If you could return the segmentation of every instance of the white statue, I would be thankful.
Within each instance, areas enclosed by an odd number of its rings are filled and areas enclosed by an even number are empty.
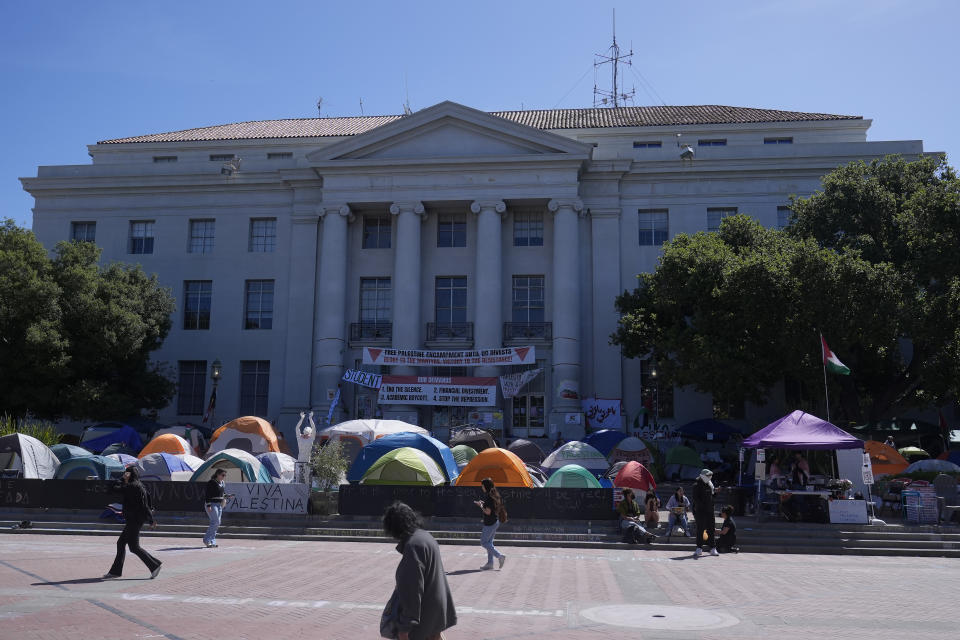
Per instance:
[[[300,419],[296,426],[296,430],[298,437],[298,462],[306,463],[310,463],[314,441],[317,433],[313,417],[313,411],[310,411],[308,415],[300,411]],[[301,429],[305,416],[307,417],[310,425]]]

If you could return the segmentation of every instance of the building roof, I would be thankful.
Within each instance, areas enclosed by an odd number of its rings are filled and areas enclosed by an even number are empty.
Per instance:
[[[491,112],[491,115],[532,127],[546,130],[687,125],[736,124],[841,120],[861,120],[862,116],[799,112],[716,105],[697,105],[693,106],[673,106],[559,109]],[[361,134],[403,117],[398,115],[350,117],[287,119],[244,122],[99,141],[100,144],[175,142],[348,136]]]

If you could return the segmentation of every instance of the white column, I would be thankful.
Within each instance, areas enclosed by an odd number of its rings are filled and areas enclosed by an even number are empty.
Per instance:
[[[499,348],[502,344],[502,253],[501,218],[506,209],[505,203],[499,199],[495,201],[476,201],[471,204],[471,211],[477,215],[477,233],[474,282],[475,300],[474,325],[474,344],[476,349]],[[497,376],[500,368],[493,366],[484,366],[475,368],[475,375],[483,377]]]
[[[421,221],[425,214],[424,205],[418,201],[406,203],[393,203],[390,207],[390,213],[395,217],[397,230],[397,241],[394,253],[393,294],[394,307],[393,316],[393,347],[401,349],[418,349],[422,347],[421,306]],[[408,367],[395,367],[393,372],[400,375],[410,375],[414,371]],[[398,314],[400,304],[404,309]]]
[[[584,207],[580,199],[553,199],[548,204],[548,209],[554,213],[552,276],[552,325],[553,329],[552,370],[553,393],[550,420],[551,430],[555,427],[572,436],[579,437],[583,432],[583,425],[565,425],[565,414],[581,414],[580,393],[581,372],[580,351],[580,273],[578,235],[578,219]]]
[[[343,373],[343,356],[346,344],[346,284],[348,237],[347,233],[348,223],[352,218],[349,207],[320,205],[319,214],[322,220],[322,232],[321,249],[317,279],[317,293],[314,311],[314,339],[311,405],[318,416],[325,419],[330,403],[329,392],[336,389]],[[337,421],[339,408],[332,421]]]

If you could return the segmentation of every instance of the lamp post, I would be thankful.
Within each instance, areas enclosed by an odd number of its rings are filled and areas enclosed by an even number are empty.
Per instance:
[[[212,426],[216,427],[215,413],[217,390],[218,384],[222,376],[222,362],[216,358],[212,364],[210,376],[213,384],[210,407],[210,421]]]
[[[659,386],[657,378],[657,371],[654,365],[651,369],[651,378],[653,379],[654,387],[654,398],[653,402],[654,406],[654,428],[658,430],[659,414]]]

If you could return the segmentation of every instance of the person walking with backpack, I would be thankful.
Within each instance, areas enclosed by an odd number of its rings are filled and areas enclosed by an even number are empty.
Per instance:
[[[125,525],[118,539],[116,557],[108,573],[103,576],[103,580],[121,578],[125,555],[125,547],[129,546],[130,551],[142,560],[150,572],[151,579],[156,577],[160,570],[162,563],[139,546],[140,531],[145,523],[149,522],[152,528],[156,528],[156,522],[152,514],[149,497],[144,486],[140,481],[138,468],[131,466],[124,471],[120,485],[116,488],[122,495],[122,509]]]
[[[485,495],[483,499],[473,502],[483,511],[483,526],[481,536],[481,545],[487,552],[488,560],[481,570],[490,570],[494,568],[494,559],[498,559],[499,569],[503,568],[506,556],[497,550],[493,543],[496,532],[501,522],[507,522],[507,513],[500,495],[491,478],[483,478],[481,484]]]

